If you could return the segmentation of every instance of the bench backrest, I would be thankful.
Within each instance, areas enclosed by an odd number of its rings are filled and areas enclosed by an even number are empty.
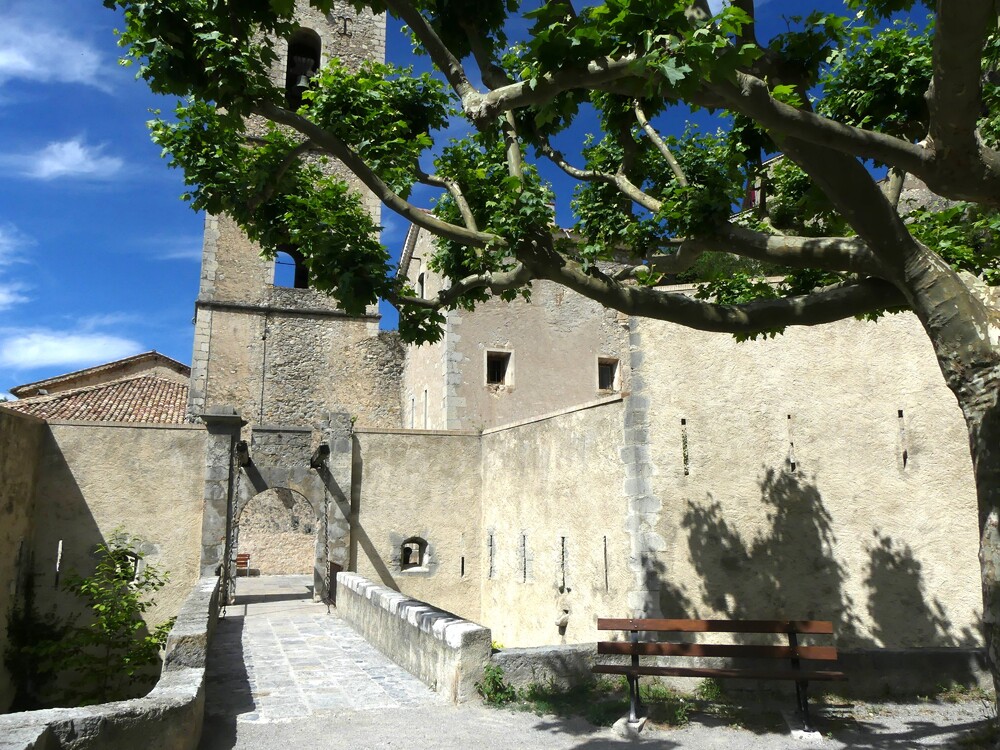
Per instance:
[[[796,635],[833,635],[832,621],[770,620],[686,620],[621,618],[598,618],[598,630],[630,631],[635,634],[639,632],[712,633],[759,633],[788,635],[789,646],[652,642],[639,642],[635,636],[629,641],[598,642],[598,654],[665,656],[769,658],[824,660],[837,660],[837,648],[832,646],[799,646]]]

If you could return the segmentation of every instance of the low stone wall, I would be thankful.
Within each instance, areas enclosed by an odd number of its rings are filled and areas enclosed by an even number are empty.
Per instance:
[[[476,696],[475,682],[482,678],[484,666],[489,662],[491,650],[491,630],[372,582],[356,574],[342,572],[337,575],[336,602],[338,613],[373,645],[398,664],[456,703],[468,701]]]
[[[201,578],[184,603],[168,639],[161,677],[152,691],[143,698],[78,708],[61,708],[11,714],[0,716],[0,750],[124,750],[194,750],[200,739],[204,710],[205,663],[208,645],[217,619],[218,578]]]
[[[905,697],[933,695],[949,685],[978,686],[988,691],[992,685],[983,650],[969,648],[941,649],[872,649],[840,651],[835,668],[849,676],[846,682],[814,683],[817,694],[826,690],[855,699],[885,699],[892,696]],[[608,655],[598,657],[596,643],[503,649],[492,654],[492,663],[504,670],[504,680],[520,690],[537,683],[567,689],[596,679],[590,668],[596,664],[629,664],[629,657]],[[775,668],[775,660],[748,661],[705,658],[684,658],[682,664],[668,658],[656,660],[645,656],[643,665],[759,668],[766,670]],[[788,692],[793,684],[776,681],[736,679],[722,681],[728,692]],[[698,684],[698,679],[679,677],[658,679],[681,691],[692,692]]]

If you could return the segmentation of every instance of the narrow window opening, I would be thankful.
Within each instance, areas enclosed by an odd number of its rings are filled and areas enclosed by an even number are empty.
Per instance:
[[[903,469],[907,468],[908,460],[908,450],[907,437],[905,427],[904,413],[902,409],[898,409],[898,420],[899,438],[901,451],[902,465]]]
[[[425,388],[423,392],[423,429],[428,429],[428,390]]]
[[[460,565],[460,577],[464,579],[466,575],[465,560],[465,556],[461,556]]]
[[[520,541],[521,541],[521,573],[522,583],[527,583],[527,545],[526,534],[522,533]]]
[[[561,593],[565,593],[571,590],[567,587],[567,537],[563,536],[560,539],[560,585],[559,589]]]
[[[304,289],[309,287],[309,278],[308,269],[305,263],[304,257],[298,249],[289,246],[285,246],[275,254],[274,286],[278,287]]]
[[[794,450],[793,428],[792,415],[788,413],[787,417],[789,449],[788,456],[788,463],[789,473],[795,473],[797,465]]]
[[[54,587],[58,589],[60,581],[61,565],[63,550],[63,540],[59,539],[57,545],[55,567],[55,580]]]
[[[422,271],[417,278],[417,294],[420,299],[426,299],[425,279],[425,275]]]
[[[603,550],[604,572],[604,580],[606,593],[610,591],[609,581],[608,547],[607,536],[603,536]]]
[[[303,28],[295,32],[289,40],[285,86],[287,103],[292,110],[297,110],[302,104],[302,93],[309,88],[311,78],[317,73],[320,64],[321,42],[319,35],[311,29]]]
[[[410,537],[401,543],[400,552],[400,569],[403,570],[426,567],[427,541],[419,537]]]
[[[604,391],[614,391],[618,390],[618,360],[611,358],[600,358],[598,361],[598,389]]]
[[[511,352],[504,352],[490,351],[486,353],[486,385],[505,385],[509,383],[509,376]]]
[[[415,397],[410,397],[410,416],[409,425],[411,429],[415,429]]]
[[[494,536],[491,532],[488,536],[488,579],[494,579],[495,575],[495,543]]]
[[[682,418],[681,423],[682,460],[684,477],[690,474],[689,452],[688,445],[688,437],[686,419]]]

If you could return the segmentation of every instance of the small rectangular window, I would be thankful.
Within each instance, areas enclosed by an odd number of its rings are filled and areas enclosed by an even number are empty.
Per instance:
[[[486,353],[486,385],[503,385],[508,384],[511,354],[510,352],[490,351]]]
[[[618,360],[611,358],[600,358],[598,361],[598,390],[610,391],[617,390],[617,380]]]

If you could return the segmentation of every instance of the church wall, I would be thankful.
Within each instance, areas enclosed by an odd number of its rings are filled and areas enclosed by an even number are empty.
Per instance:
[[[8,623],[13,608],[24,604],[25,587],[30,561],[30,540],[34,503],[34,492],[40,447],[46,426],[42,420],[0,408],[0,550],[0,656],[5,652],[8,641]],[[14,685],[6,666],[0,657],[0,713],[7,711],[14,696]]]
[[[482,545],[480,501],[480,438],[476,434],[357,430],[354,436],[350,569],[368,579],[480,623],[480,560]],[[425,564],[402,570],[401,545],[412,536],[427,542]]]
[[[775,339],[738,343],[731,336],[697,332],[662,322],[636,319],[633,324],[633,356],[642,373],[632,399],[646,412],[648,445],[637,430],[636,448],[647,452],[648,495],[628,521],[654,529],[637,545],[653,553],[647,565],[635,565],[632,602],[640,611],[668,616],[832,619],[842,647],[968,646],[981,642],[977,625],[981,608],[978,562],[976,498],[963,418],[937,367],[933,352],[914,315],[889,315],[875,323],[850,320],[811,329],[791,328]],[[641,483],[629,487],[637,497],[643,494]]]
[[[578,408],[518,425],[483,432],[483,535],[481,539],[482,623],[492,630],[494,639],[508,647],[596,641],[596,616],[625,615],[627,596],[631,587],[629,539],[625,528],[624,467],[621,460],[624,407],[620,398],[586,408]],[[560,630],[556,621],[569,611],[565,628]]]
[[[199,575],[204,484],[204,472],[191,468],[203,466],[205,431],[202,425],[143,426],[102,423],[52,422],[42,447],[35,497],[36,514],[32,544],[34,550],[36,607],[40,613],[69,614],[74,600],[60,587],[71,571],[86,575],[94,568],[93,548],[119,528],[145,540],[146,561],[170,573],[170,581],[156,596],[157,606],[146,613],[147,622],[154,625],[176,615]],[[59,581],[55,574],[60,540],[62,544]]]

